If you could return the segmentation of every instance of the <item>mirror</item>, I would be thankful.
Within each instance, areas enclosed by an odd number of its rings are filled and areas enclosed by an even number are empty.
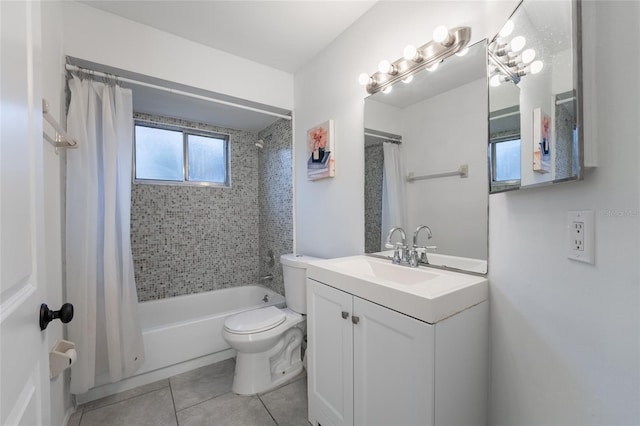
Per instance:
[[[525,0],[521,2],[500,32],[488,45],[489,95],[489,131],[490,189],[491,193],[581,179],[583,167],[582,151],[580,70],[577,66],[580,62],[576,39],[578,28],[579,2],[564,0],[551,2]]]
[[[432,266],[447,267],[479,273],[486,273],[488,230],[487,157],[486,153],[487,113],[486,40],[470,46],[465,56],[454,55],[441,62],[435,71],[423,70],[413,75],[412,82],[397,82],[389,94],[379,92],[366,98],[364,114],[365,132],[365,253],[389,252],[384,246],[388,230],[394,226],[400,226],[405,230],[408,244],[412,244],[414,230],[420,225],[429,225],[433,237],[427,240],[427,231],[419,234],[418,247],[433,246],[438,248],[428,250],[427,258]],[[399,241],[397,234],[392,241]]]

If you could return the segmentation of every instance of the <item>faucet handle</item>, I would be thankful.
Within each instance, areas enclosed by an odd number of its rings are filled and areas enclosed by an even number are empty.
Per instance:
[[[392,247],[396,247],[395,248],[393,256],[392,263],[397,265],[401,264],[404,259],[404,254],[405,246],[401,243],[397,243]],[[401,255],[400,249],[401,250],[403,250]]]

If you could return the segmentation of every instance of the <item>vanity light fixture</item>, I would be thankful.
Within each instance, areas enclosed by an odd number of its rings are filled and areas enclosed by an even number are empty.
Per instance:
[[[446,26],[443,25],[436,27],[433,33],[433,40],[436,42],[441,44],[446,47],[450,46],[454,41],[449,31]]]
[[[404,50],[403,55],[404,58],[409,61],[417,62],[421,62],[423,59],[422,54],[417,49],[414,45],[407,45]]]
[[[373,94],[390,87],[399,80],[405,81],[416,72],[426,68],[434,70],[440,62],[454,54],[461,52],[467,45],[471,38],[471,27],[457,27],[450,30],[443,26],[439,26],[434,32],[434,39],[419,48],[412,46],[405,47],[403,57],[391,63],[385,59],[378,64],[378,72],[371,75],[361,74],[358,79],[361,85],[365,85],[368,93]]]
[[[374,79],[367,74],[365,73],[361,73],[358,78],[358,80],[359,84],[364,85],[374,84],[375,83]]]
[[[382,60],[378,65],[378,71],[383,74],[397,75],[398,71],[395,65],[390,63],[388,60]]]

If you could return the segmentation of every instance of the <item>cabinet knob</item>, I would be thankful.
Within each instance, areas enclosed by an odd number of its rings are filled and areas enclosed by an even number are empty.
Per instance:
[[[349,317],[349,313],[345,311],[342,311],[342,317],[343,319],[347,319]]]
[[[352,316],[352,320],[353,324],[358,324],[359,320],[360,320],[358,316]]]

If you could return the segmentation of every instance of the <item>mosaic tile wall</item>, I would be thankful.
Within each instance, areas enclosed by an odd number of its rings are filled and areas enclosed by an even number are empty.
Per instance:
[[[575,174],[578,170],[574,171],[573,157],[574,151],[573,147],[574,141],[574,116],[575,104],[572,102],[556,106],[555,120],[556,136],[555,179],[569,178]]]
[[[383,159],[384,159],[382,142],[374,145],[369,145],[365,147],[365,244],[365,253],[379,252],[381,249],[382,206],[383,176]]]
[[[273,274],[273,280],[268,280],[261,282],[280,294],[284,294],[283,272],[279,260],[281,254],[293,253],[292,180],[292,136],[291,121],[281,119],[259,133],[259,138],[264,141],[264,147],[259,154],[259,218],[260,226],[259,251],[260,257],[259,268],[261,276]],[[273,268],[269,264],[269,250],[273,251],[274,259]]]
[[[253,283],[258,282],[259,272],[258,252],[260,235],[259,192],[259,151],[254,145],[258,137],[255,133],[222,128],[175,119],[162,118],[136,113],[134,118],[151,119],[175,125],[180,125],[229,134],[231,147],[231,188],[136,184],[132,185],[132,247],[139,301],[145,301]]]

